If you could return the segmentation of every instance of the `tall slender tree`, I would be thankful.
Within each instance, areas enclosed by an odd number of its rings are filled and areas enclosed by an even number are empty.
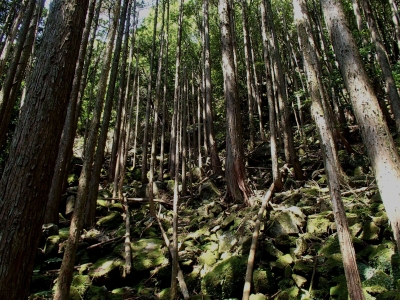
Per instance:
[[[398,154],[391,135],[380,108],[375,94],[364,66],[356,44],[352,36],[344,14],[342,6],[339,0],[322,0],[322,8],[327,26],[345,85],[350,97],[355,116],[360,126],[361,133],[377,182],[380,194],[386,210],[392,228],[398,251],[400,251],[400,168],[399,164],[400,158]]]
[[[1,237],[0,254],[0,294],[11,300],[26,299],[28,295],[36,251],[31,251],[38,247],[45,210],[47,197],[50,187],[49,181],[44,179],[52,176],[57,156],[58,145],[61,135],[74,75],[75,65],[78,58],[80,43],[88,4],[88,0],[77,0],[67,1],[55,0],[52,5],[43,36],[43,40],[28,88],[25,103],[13,139],[9,158],[0,181],[0,233]]]
[[[226,130],[226,152],[225,175],[227,183],[227,188],[228,194],[235,202],[239,202],[249,204],[248,199],[250,192],[246,182],[246,177],[244,165],[244,157],[243,140],[240,116],[240,112],[237,89],[237,81],[233,57],[232,36],[230,21],[230,12],[231,8],[227,0],[220,0],[218,6],[218,10],[220,18],[221,43],[222,53],[222,65],[224,80],[224,91],[226,103],[226,115],[227,119]]]

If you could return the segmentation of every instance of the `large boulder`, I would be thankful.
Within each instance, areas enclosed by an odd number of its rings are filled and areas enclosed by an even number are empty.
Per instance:
[[[214,267],[211,271],[206,274],[202,280],[201,285],[201,290],[204,295],[208,295],[213,299],[220,299],[233,298],[241,296],[243,291],[244,279],[246,271],[247,262],[247,258],[233,256],[221,262]]]

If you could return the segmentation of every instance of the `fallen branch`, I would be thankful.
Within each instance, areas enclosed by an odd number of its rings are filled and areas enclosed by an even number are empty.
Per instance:
[[[124,248],[125,252],[125,256],[124,277],[126,277],[131,271],[131,264],[132,266],[131,259],[132,256],[131,253],[130,230],[130,216],[129,207],[127,203],[126,199],[124,196],[123,207],[124,205],[125,215],[125,226],[126,228]]]
[[[92,245],[86,248],[86,250],[92,249],[106,244],[109,243],[119,241],[125,238],[126,237],[122,236],[120,237],[112,238],[112,239],[105,241],[103,241],[103,242]]]
[[[182,293],[185,300],[190,298],[189,294],[184,278],[183,274],[178,263],[178,277],[177,277],[181,290]],[[170,252],[172,257],[173,257],[173,252],[174,250],[162,225],[158,217],[156,217],[158,223],[164,239],[164,241],[168,248]]]
[[[341,196],[343,196],[352,195],[350,194],[365,192],[372,189],[377,188],[377,186],[376,185],[372,185],[370,186],[361,188],[353,190],[342,192],[341,191]],[[331,197],[330,195],[326,195],[326,196],[319,197],[318,200],[326,199]]]
[[[274,183],[273,183],[262,200],[262,204],[259,210],[255,227],[252,238],[252,242],[249,254],[247,267],[244,287],[242,300],[248,300],[250,295],[251,285],[255,256],[260,228],[261,221],[263,216],[263,214],[270,199],[274,190]]]
[[[127,198],[125,199],[129,202],[135,202],[142,203],[140,202],[146,203],[144,202],[149,202],[149,199],[147,198]],[[168,207],[168,208],[172,208],[173,206],[174,205],[170,202],[165,200],[159,199],[153,199],[153,201],[164,205]],[[121,199],[119,198],[97,198],[100,200],[114,200],[121,201]]]

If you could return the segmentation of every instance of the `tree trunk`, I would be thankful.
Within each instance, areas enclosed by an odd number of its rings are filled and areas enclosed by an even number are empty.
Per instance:
[[[343,203],[341,198],[340,189],[339,172],[340,168],[338,164],[337,151],[333,142],[332,121],[323,108],[322,104],[323,100],[318,81],[322,76],[322,69],[317,57],[314,41],[310,37],[310,27],[308,23],[306,5],[304,0],[293,0],[294,16],[298,32],[300,38],[304,61],[312,103],[312,115],[316,124],[319,135],[326,173],[328,177],[328,183],[332,204],[340,245],[349,294],[351,299],[365,299],[363,293],[360,278],[357,267],[355,252],[351,239]]]
[[[211,69],[210,48],[209,21],[209,0],[203,0],[203,6],[204,28],[204,58],[205,92],[205,106],[207,131],[207,136],[204,137],[207,138],[211,159],[211,164],[214,174],[222,175],[222,169],[220,160],[218,154],[215,138],[214,123],[213,119],[212,98]]]
[[[271,153],[272,168],[273,178],[275,186],[276,191],[282,190],[283,186],[281,175],[279,170],[278,159],[278,147],[277,138],[276,121],[275,104],[275,100],[272,83],[272,76],[269,49],[267,31],[267,25],[264,18],[262,18],[262,38],[264,50],[264,59],[266,74],[266,81],[267,95],[269,110],[270,143]]]
[[[174,91],[174,108],[171,127],[170,148],[170,157],[169,162],[171,179],[175,177],[175,166],[176,160],[179,160],[176,155],[177,151],[176,150],[178,126],[177,117],[178,109],[177,111],[178,105],[179,83],[180,75],[181,53],[181,45],[183,13],[183,7],[180,8],[180,13],[178,21],[177,43],[176,54],[175,74]],[[183,6],[183,1],[185,0],[180,0],[181,5]]]
[[[396,42],[399,49],[400,51],[400,18],[397,5],[395,1],[396,0],[389,0],[390,7],[392,12],[392,20],[395,28],[396,38]]]
[[[127,81],[127,74],[126,72],[128,52],[129,40],[130,31],[129,33],[132,1],[129,1],[128,10],[126,18],[125,30],[123,46],[122,51],[121,63],[119,83],[119,98],[117,108],[117,112],[116,121],[114,129],[113,140],[110,161],[108,169],[108,182],[113,182],[115,173],[115,169],[118,159],[117,153],[118,153],[120,141],[120,137],[122,118],[122,111],[126,101],[126,87],[129,86],[129,81]]]
[[[164,72],[163,93],[162,116],[161,132],[160,151],[160,157],[159,176],[159,180],[162,181],[163,179],[164,168],[165,136],[166,131],[167,113],[166,103],[167,93],[167,89],[168,67],[168,56],[169,52],[168,48],[169,44],[169,2],[167,2],[167,11],[166,30],[164,38],[165,46]]]
[[[10,62],[10,65],[0,91],[0,117],[1,121],[6,120],[6,116],[7,104],[10,100],[10,94],[15,82],[15,75],[16,75],[20,60],[24,47],[26,39],[27,34],[28,34],[32,18],[35,8],[36,4],[36,0],[30,0],[20,29],[16,45],[16,49],[14,50],[14,54]],[[4,132],[2,129],[2,136]]]
[[[98,189],[100,180],[100,175],[103,163],[106,142],[112,110],[119,65],[121,51],[127,13],[130,0],[123,0],[123,4],[121,8],[118,31],[115,46],[113,53],[113,61],[112,63],[109,81],[107,87],[107,93],[100,133],[98,140],[90,183],[88,202],[90,205],[91,212],[86,211],[91,218],[86,217],[86,226],[93,226],[95,222],[95,212],[98,193]]]
[[[235,77],[234,66],[232,42],[232,37],[230,21],[230,8],[228,4],[228,0],[220,0],[218,8],[220,19],[222,58],[222,65],[224,80],[224,91],[226,102],[226,112],[227,116],[226,131],[226,169],[225,173],[227,184],[227,192],[234,202],[249,204],[248,200],[248,196],[250,192],[246,182],[246,177],[244,165],[243,140],[240,115],[240,110],[237,91],[237,78]]]
[[[250,65],[252,60],[251,57],[252,53],[250,47],[250,40],[248,28],[247,11],[247,0],[241,0],[242,11],[243,25],[244,52],[246,69],[247,98],[249,113],[249,150],[254,150],[255,140],[254,115],[253,113],[254,109],[255,92],[254,83],[253,73],[251,71],[251,67]]]
[[[90,0],[88,13],[79,54],[78,62],[76,66],[74,80],[68,108],[67,115],[59,148],[58,156],[50,191],[48,197],[47,207],[46,208],[45,223],[51,223],[58,224],[59,218],[59,204],[61,199],[63,180],[65,177],[69,163],[69,153],[72,152],[73,143],[77,126],[78,117],[76,118],[80,111],[78,108],[78,101],[79,89],[81,82],[85,58],[87,48],[91,25],[94,16],[95,0]],[[98,12],[100,11],[101,0],[97,4]],[[88,59],[85,64],[91,64]]]
[[[44,0],[41,0],[36,6],[36,10],[32,17],[26,37],[24,41],[23,49],[21,53],[13,79],[12,78],[11,88],[8,95],[0,93],[0,97],[4,95],[3,101],[4,99],[3,105],[0,109],[2,111],[2,115],[0,115],[0,119],[2,120],[0,124],[0,148],[5,144],[10,121],[12,116],[13,110],[15,106],[21,86],[32,51],[33,47],[35,43],[36,29],[44,3]],[[8,80],[8,76],[4,84],[6,85]],[[7,75],[11,75],[9,71]],[[3,86],[4,90],[7,86]],[[14,63],[11,64],[13,67]]]
[[[13,300],[26,299],[28,295],[36,251],[40,239],[47,198],[50,187],[49,181],[45,179],[53,175],[58,148],[54,146],[59,144],[68,103],[68,96],[71,90],[77,58],[88,5],[88,1],[65,1],[55,0],[52,5],[43,36],[42,44],[38,54],[37,62],[28,85],[26,104],[22,110],[12,143],[10,154],[0,181],[0,217],[1,221],[0,228],[1,241],[0,246],[0,295],[7,295],[7,299]]]
[[[146,110],[145,120],[144,133],[142,148],[142,167],[141,171],[142,178],[141,176],[142,185],[148,182],[147,174],[148,170],[148,162],[147,158],[149,138],[150,109],[151,104],[152,100],[152,93],[151,89],[152,89],[153,68],[155,51],[156,35],[157,28],[158,8],[159,2],[160,1],[156,0],[155,8],[154,23],[153,28],[152,47],[150,61],[150,69],[148,79],[147,97]],[[150,202],[150,210],[152,214],[155,214],[154,207]]]
[[[274,82],[277,89],[277,93],[279,106],[279,109],[282,115],[281,121],[283,132],[283,136],[286,161],[292,165],[294,170],[295,176],[298,180],[303,180],[304,176],[295,151],[292,131],[290,119],[289,120],[290,114],[285,87],[283,74],[279,52],[279,47],[272,18],[272,13],[270,0],[263,0],[262,2],[261,9],[262,19],[267,29],[269,45],[269,51],[272,57],[271,61],[272,63],[274,75]]]
[[[386,87],[386,91],[392,110],[396,124],[397,132],[400,132],[400,98],[393,75],[388,56],[383,43],[380,33],[373,15],[372,10],[370,5],[367,1],[363,0],[359,0],[363,8],[364,14],[368,24],[372,39],[374,43],[376,51],[377,57],[378,62],[381,68]],[[354,3],[357,0],[353,0]]]
[[[361,134],[374,171],[380,193],[393,230],[395,240],[399,252],[400,246],[400,168],[398,163],[400,159],[395,146],[393,140],[382,113],[366,72],[359,53],[344,16],[342,6],[338,0],[322,0],[322,6],[328,30],[330,34],[333,46],[347,90],[349,93],[355,116],[360,127]]]

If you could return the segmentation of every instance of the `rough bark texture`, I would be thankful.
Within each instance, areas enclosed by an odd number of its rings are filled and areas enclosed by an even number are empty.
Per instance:
[[[227,184],[227,189],[228,195],[232,198],[234,202],[244,203],[248,204],[248,199],[249,189],[245,181],[246,177],[244,165],[243,140],[240,113],[237,91],[237,80],[235,76],[233,54],[231,29],[229,16],[230,14],[230,8],[227,0],[220,0],[218,8],[220,19],[222,58],[222,64],[224,79],[224,91],[226,102],[226,124],[227,128],[226,137],[226,169],[225,173]]]
[[[156,36],[157,23],[158,13],[158,7],[160,1],[156,0],[155,8],[154,23],[153,28],[152,47],[150,61],[150,69],[148,78],[147,99],[146,107],[145,124],[143,141],[142,148],[142,157],[141,180],[143,184],[148,182],[147,174],[148,170],[148,162],[147,158],[149,138],[150,114],[150,108],[152,100],[152,86],[153,70],[155,50]],[[152,214],[154,214],[154,208],[151,202],[150,204],[150,209]]]
[[[270,138],[271,157],[273,178],[275,185],[276,191],[280,191],[283,187],[281,175],[279,170],[278,161],[278,150],[277,137],[276,122],[275,103],[275,99],[272,84],[272,79],[270,59],[268,43],[267,30],[267,26],[266,22],[264,18],[262,18],[262,36],[264,51],[264,56],[266,83],[268,104],[269,108],[269,116]]]
[[[206,121],[207,131],[207,135],[208,147],[210,152],[211,160],[211,164],[214,174],[222,175],[222,169],[220,160],[218,154],[215,138],[213,117],[212,100],[211,68],[210,49],[209,20],[209,0],[203,0],[204,34],[204,60],[205,102]]]
[[[399,164],[400,158],[398,154],[389,130],[385,121],[367,74],[364,67],[359,53],[344,16],[343,10],[338,0],[322,0],[322,6],[328,30],[331,37],[334,49],[347,90],[349,93],[355,116],[359,125],[363,140],[374,171],[380,193],[393,230],[394,236],[398,249],[400,249],[400,168]]]
[[[317,59],[315,46],[310,36],[310,27],[308,23],[308,17],[306,8],[306,4],[304,0],[293,0],[294,16],[300,38],[304,64],[306,69],[309,90],[312,102],[312,116],[317,126],[325,168],[328,179],[328,183],[338,235],[349,294],[351,299],[364,299],[360,278],[357,267],[355,252],[352,242],[347,222],[346,215],[340,193],[339,168],[337,155],[337,151],[333,142],[332,122],[329,117],[325,112],[322,105],[323,99],[320,90],[318,79],[322,77],[322,69]]]
[[[369,2],[365,0],[359,0],[363,8],[365,17],[367,21],[371,34],[372,40],[374,43],[376,51],[377,59],[382,71],[388,97],[392,110],[396,124],[397,131],[400,132],[400,98],[393,75],[389,60],[389,58],[382,40],[379,30],[372,12],[371,6]]]
[[[294,170],[295,176],[298,180],[303,180],[304,176],[295,151],[293,138],[292,127],[290,120],[290,115],[286,91],[285,88],[285,84],[281,61],[279,54],[279,47],[272,18],[272,12],[270,0],[262,0],[261,10],[262,18],[266,24],[268,36],[269,48],[270,46],[269,52],[273,58],[271,59],[274,78],[274,84],[276,85],[278,102],[279,104],[279,109],[282,115],[280,120],[282,125],[285,155],[285,158],[288,163],[292,164]]]
[[[52,176],[57,155],[57,146],[60,139],[65,117],[83,30],[88,1],[70,1],[54,0],[43,36],[43,43],[38,54],[37,64],[33,71],[26,98],[26,103],[21,112],[21,116],[15,132],[11,147],[10,155],[0,182],[0,217],[2,221],[0,225],[0,295],[7,295],[7,299],[14,300],[27,299],[36,251],[39,242],[48,193],[50,188],[47,178]]]
[[[62,191],[63,180],[67,171],[69,153],[72,152],[72,148],[76,130],[78,118],[74,118],[77,112],[79,89],[81,82],[86,52],[87,48],[91,25],[94,16],[95,0],[91,0],[90,3],[85,28],[83,34],[78,60],[76,67],[72,90],[65,123],[61,140],[54,174],[48,198],[46,210],[45,223],[51,223],[58,224],[59,218],[59,207]],[[90,64],[90,60],[85,63]],[[101,4],[101,0],[97,1]],[[101,8],[99,4],[97,8]]]
[[[119,19],[119,23],[113,58],[109,81],[107,87],[107,92],[106,101],[103,114],[103,118],[97,146],[90,184],[88,202],[92,204],[92,209],[95,209],[98,193],[98,188],[99,186],[101,169],[103,164],[105,148],[112,110],[117,77],[118,73],[120,57],[124,32],[125,24],[128,8],[128,4],[130,0],[123,0]],[[95,219],[94,221],[94,215],[92,220],[87,219],[93,226]]]
[[[42,0],[36,5],[36,9],[31,19],[30,25],[24,41],[23,48],[18,63],[15,63],[17,67],[13,79],[12,77],[11,88],[8,92],[9,94],[7,95],[0,92],[1,96],[0,97],[6,97],[1,100],[2,104],[0,110],[1,111],[0,116],[1,121],[0,124],[0,149],[6,141],[9,124],[11,120],[13,110],[15,106],[28,63],[32,52],[33,46],[35,42],[36,30],[39,18],[44,4],[44,0]],[[8,83],[6,79],[5,85]],[[8,75],[12,75],[9,72]],[[4,85],[4,89],[7,87]],[[14,65],[13,61],[12,65]]]

